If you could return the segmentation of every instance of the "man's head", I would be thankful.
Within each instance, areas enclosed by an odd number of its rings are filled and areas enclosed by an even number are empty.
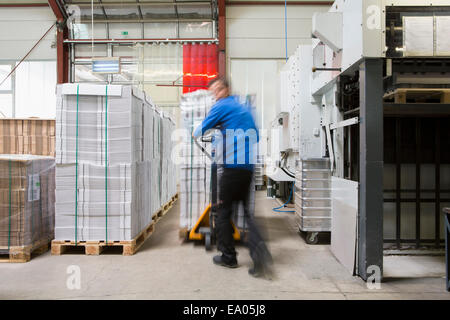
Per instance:
[[[209,84],[209,89],[213,94],[215,96],[216,100],[219,100],[225,98],[229,96],[229,86],[228,81],[224,78],[214,78]]]

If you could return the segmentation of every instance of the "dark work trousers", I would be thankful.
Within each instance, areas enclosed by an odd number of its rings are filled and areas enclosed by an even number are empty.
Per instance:
[[[269,252],[255,223],[253,218],[246,209],[248,208],[247,204],[253,172],[244,169],[224,168],[220,181],[220,199],[221,205],[216,220],[217,244],[218,250],[222,252],[225,262],[232,262],[236,260],[236,254],[233,235],[234,230],[232,225],[233,203],[243,201],[245,210],[245,223],[248,228],[248,246],[252,260],[256,266],[263,264],[267,262],[271,262],[271,257]]]

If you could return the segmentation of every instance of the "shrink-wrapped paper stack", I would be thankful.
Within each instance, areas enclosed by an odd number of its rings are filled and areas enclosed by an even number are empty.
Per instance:
[[[168,169],[164,173],[163,165],[167,160],[161,152],[164,142],[166,148],[171,149],[171,140],[162,138],[161,132],[167,127],[173,126],[173,121],[163,115],[143,92],[130,86],[110,85],[64,84],[57,87],[56,149],[56,215],[55,236],[56,240],[87,241],[108,241],[131,240],[152,222],[152,217],[163,204],[166,199],[175,195],[176,189],[163,189],[170,175]]]
[[[190,229],[194,226],[207,206],[211,201],[211,163],[204,152],[197,146],[191,136],[193,131],[202,121],[206,116],[214,102],[213,97],[205,90],[199,90],[191,93],[187,93],[182,96],[180,105],[181,117],[181,124],[185,132],[180,143],[181,144],[179,156],[180,166],[180,202],[181,206],[180,213],[180,227]],[[211,148],[211,143],[201,143],[201,144],[210,154]]]
[[[0,155],[0,251],[5,254],[10,248],[24,247],[48,244],[54,235],[54,228],[55,160],[51,157],[28,155]]]

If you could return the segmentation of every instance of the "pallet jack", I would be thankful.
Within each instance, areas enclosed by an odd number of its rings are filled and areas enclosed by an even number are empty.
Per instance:
[[[211,250],[216,241],[215,224],[215,219],[217,215],[218,207],[217,191],[218,185],[217,172],[218,166],[214,159],[215,159],[215,153],[214,148],[210,154],[198,141],[209,143],[213,143],[213,136],[207,137],[203,137],[193,138],[195,143],[211,161],[211,202],[205,209],[193,228],[188,232],[188,239],[193,240],[200,241],[204,240],[205,248],[207,251]],[[240,232],[232,220],[233,231],[233,237],[235,241],[240,241],[242,237]]]

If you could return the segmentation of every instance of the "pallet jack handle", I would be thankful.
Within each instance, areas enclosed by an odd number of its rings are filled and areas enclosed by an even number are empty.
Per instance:
[[[202,137],[193,138],[195,143],[197,147],[199,147],[206,156],[212,161],[213,161],[212,155],[208,153],[206,149],[200,144],[198,140],[201,140],[201,142],[212,142],[213,139],[211,135],[210,137],[200,136]]]

